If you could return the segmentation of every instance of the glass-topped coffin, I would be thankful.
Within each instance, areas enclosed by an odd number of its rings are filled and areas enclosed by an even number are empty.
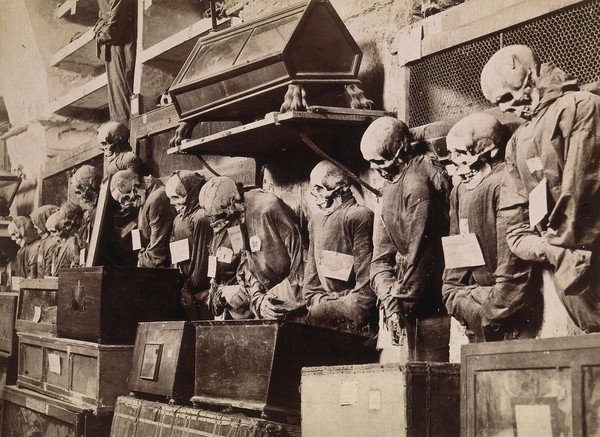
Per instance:
[[[311,84],[311,86],[356,83],[362,52],[329,2],[325,0],[312,0],[262,18],[213,34],[199,40],[169,90],[180,118],[184,119],[199,115],[207,119],[243,119],[261,117],[267,112],[278,110],[283,100],[288,84]]]

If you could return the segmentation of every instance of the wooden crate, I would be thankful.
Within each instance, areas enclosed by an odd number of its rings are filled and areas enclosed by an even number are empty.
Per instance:
[[[462,347],[461,428],[463,436],[496,435],[555,435],[591,436],[600,434],[599,408],[600,404],[600,333],[558,338],[520,340],[466,345]]]
[[[11,357],[16,352],[17,340],[15,328],[16,317],[16,313],[18,305],[18,301],[19,293],[0,292],[0,356],[5,357]]]
[[[57,330],[56,324],[57,316],[57,299],[58,281],[55,277],[45,279],[24,279],[20,286],[20,297],[16,323],[16,327],[17,331],[33,333],[37,333],[56,336]]]
[[[181,319],[182,315],[178,295],[181,284],[179,270],[128,267],[101,266],[95,267],[64,269],[59,270],[58,314],[57,321],[58,335],[63,337],[108,344],[134,344],[138,322],[173,320]]]
[[[127,377],[131,367],[134,346],[120,345],[105,345],[68,339],[48,337],[25,333],[19,333],[19,360],[17,385],[69,402],[84,406],[99,415],[114,410],[116,398],[120,395],[127,394]]]
[[[302,369],[301,397],[302,401],[302,437],[403,436],[458,436],[460,432],[460,366],[456,364],[413,362],[405,365],[395,364],[375,364],[351,366],[311,367]]]
[[[300,437],[300,427],[296,425],[284,424],[238,414],[224,414],[182,406],[166,404],[122,396],[117,400],[111,432],[111,437],[145,437],[149,436],[166,437],[205,437],[209,436],[220,437],[238,436],[251,437]]]
[[[181,405],[189,402],[194,393],[195,328],[192,323],[181,321],[172,322],[156,322],[140,323],[138,327],[131,371],[128,380],[128,386],[130,391],[138,393],[163,396]]]
[[[264,417],[277,417],[281,415],[299,415],[300,397],[299,389],[302,367],[310,366],[371,363],[376,361],[375,349],[365,346],[365,337],[353,334],[291,322],[279,321],[253,320],[249,321],[213,321],[196,323],[196,357],[195,394],[191,401],[197,406],[204,404],[229,406],[262,413]]]
[[[67,403],[47,396],[14,386],[7,386],[4,392],[3,401],[3,418],[1,428],[3,436],[33,436],[88,437],[101,437],[109,435],[112,421],[112,413],[98,416],[93,414],[88,410],[82,409],[76,405]]]

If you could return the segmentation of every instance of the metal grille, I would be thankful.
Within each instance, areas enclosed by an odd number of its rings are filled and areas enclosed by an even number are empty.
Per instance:
[[[600,0],[594,0],[561,10],[478,40],[421,59],[410,66],[409,105],[410,109],[409,122],[410,127],[420,126],[444,119],[468,115],[475,111],[491,107],[480,91],[479,79],[480,73],[487,60],[501,47],[514,44],[526,44],[535,51],[543,62],[552,63],[577,78],[582,85],[600,80],[600,69],[598,69],[598,47],[600,47]]]
[[[96,397],[96,390],[98,383],[98,357],[74,354],[72,356],[73,363],[72,370],[73,374],[72,379],[72,390],[75,392],[92,397]]]

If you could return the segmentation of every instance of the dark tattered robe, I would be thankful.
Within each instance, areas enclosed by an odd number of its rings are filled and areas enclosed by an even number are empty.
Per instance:
[[[189,177],[181,173],[179,177],[187,192],[187,203],[183,214],[176,216],[174,220],[171,241],[187,240],[190,248],[190,259],[177,264],[185,278],[181,293],[182,304],[190,320],[203,319],[213,319],[206,302],[211,279],[207,277],[208,267],[209,246],[211,241],[213,232],[208,219],[198,203],[198,195],[203,180],[198,177]]]
[[[305,303],[302,293],[303,278],[304,272],[303,240],[296,216],[289,206],[273,194],[260,189],[255,189],[244,194],[246,242],[246,252],[248,260],[248,267],[253,276],[259,281],[262,287],[255,289],[251,297],[252,307],[256,315],[260,317],[259,309],[263,299],[267,297],[275,299],[275,306],[286,310],[290,318],[303,317],[306,310]],[[249,244],[251,240],[260,241],[260,250],[252,251]]]
[[[501,194],[501,213],[507,221],[507,237],[510,249],[522,259],[545,262],[546,258],[539,253],[540,242],[544,241],[555,247],[592,251],[591,265],[586,275],[577,284],[564,283],[566,277],[577,277],[577,272],[570,271],[559,264],[556,268],[555,283],[559,297],[573,320],[583,331],[600,331],[600,97],[589,92],[579,91],[575,81],[571,79],[561,70],[544,64],[536,84],[541,94],[541,102],[532,120],[524,122],[516,131],[507,146],[506,163],[507,170]],[[529,194],[545,179],[549,201],[547,218],[532,229],[529,222]],[[579,295],[567,295],[564,291],[573,285]]]
[[[25,241],[24,246],[19,249],[14,260],[11,264],[12,276],[27,278],[38,278],[37,261],[40,241],[40,237],[35,230],[32,222],[29,217],[17,216],[13,221],[17,227],[21,236]]]
[[[452,190],[450,208],[450,235],[457,235],[461,233],[461,223],[464,231],[476,235],[486,264],[482,266],[449,269],[445,270],[442,292],[446,306],[450,314],[466,325],[474,334],[477,341],[483,341],[482,322],[483,317],[502,326],[504,332],[511,332],[512,337],[529,336],[535,329],[534,320],[542,314],[533,313],[533,304],[539,301],[539,275],[533,273],[531,263],[520,259],[510,252],[506,240],[506,226],[502,218],[498,216],[500,189],[505,167],[503,163],[494,165],[490,174],[475,189],[469,190],[461,183]],[[527,311],[517,315],[526,305]]]
[[[376,313],[376,296],[369,284],[369,269],[373,248],[372,238],[373,226],[373,212],[367,208],[356,204],[356,200],[352,197],[347,199],[336,209],[330,213],[317,213],[312,217],[310,225],[310,244],[305,269],[305,283],[303,291],[308,309],[307,323],[358,333],[367,333]],[[332,255],[325,251],[353,256],[352,270],[347,280],[336,278],[324,268],[323,257]]]
[[[375,219],[373,260],[370,269],[371,285],[380,300],[386,318],[398,313],[402,315],[406,327],[410,353],[413,360],[434,360],[443,361],[448,359],[449,321],[441,293],[444,262],[441,240],[449,232],[448,182],[432,161],[431,157],[425,154],[413,157],[396,182],[387,184],[383,191],[381,216]]]
[[[54,205],[45,205],[38,208],[32,212],[31,219],[34,225],[44,234],[40,240],[39,244],[37,260],[37,276],[40,278],[51,275],[52,263],[52,259],[57,246],[60,242],[59,238],[50,236],[46,227],[45,224],[48,218],[53,214],[58,211],[58,207]]]
[[[152,188],[139,212],[138,219],[138,227],[140,231],[140,236],[142,248],[138,254],[138,267],[147,267],[151,268],[162,267],[168,267],[170,264],[170,256],[169,245],[175,213],[175,211],[165,193],[165,188],[163,183],[159,179],[154,179]]]

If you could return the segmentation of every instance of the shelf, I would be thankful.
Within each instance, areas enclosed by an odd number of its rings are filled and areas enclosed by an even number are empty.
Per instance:
[[[78,38],[54,54],[50,60],[52,66],[77,72],[86,74],[90,74],[98,73],[104,69],[104,63],[97,57],[96,48],[96,43],[93,29],[90,29],[83,34]]]
[[[75,22],[86,24],[93,24],[98,17],[99,9],[97,0],[64,0],[56,7],[56,17],[60,19],[64,19]]]
[[[158,63],[162,63],[179,62],[181,65],[186,60],[200,36],[207,34],[212,30],[211,19],[201,19],[201,20],[173,35],[166,38],[138,54],[138,62],[143,63],[153,62]],[[218,30],[222,30],[230,25],[230,19],[226,19],[218,21]],[[180,64],[177,69],[178,71],[181,66]]]
[[[74,89],[66,95],[50,103],[49,110],[60,115],[76,117],[77,118],[85,118],[97,115],[99,111],[103,110],[108,107],[107,82],[107,75],[104,73],[80,87]]]
[[[169,148],[167,154],[183,153],[221,155],[228,156],[257,156],[306,145],[298,133],[301,132],[318,144],[320,148],[344,150],[355,149],[368,125],[374,120],[385,115],[395,115],[389,112],[325,107],[312,107],[310,112],[295,111],[283,113],[268,113],[264,119],[194,140],[184,141],[180,147]]]

